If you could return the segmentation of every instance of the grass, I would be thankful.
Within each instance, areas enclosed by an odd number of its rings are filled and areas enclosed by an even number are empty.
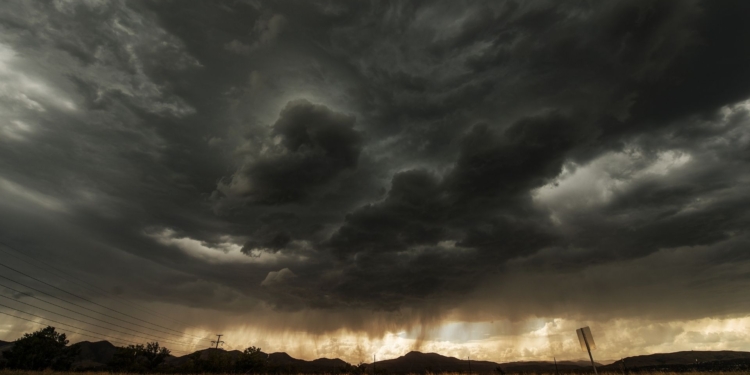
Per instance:
[[[632,374],[645,375],[736,375],[745,374],[750,375],[750,371],[720,372],[702,372],[697,371],[693,372],[640,372]],[[37,371],[15,370],[0,370],[0,375],[81,375],[83,372],[61,371]],[[93,375],[134,375],[136,374],[121,372],[87,372],[84,374]],[[412,375],[467,375],[467,373],[449,373],[431,374],[409,374]],[[599,375],[623,375],[619,372],[608,373],[600,372]],[[535,375],[556,375],[553,373],[543,373]],[[575,375],[575,373],[566,373],[560,375]],[[295,375],[309,375],[300,373]],[[206,374],[194,374],[197,375],[208,375]],[[348,375],[346,374],[335,374],[338,375]],[[584,375],[590,375],[588,372]],[[316,374],[319,375],[327,375],[325,374]],[[481,375],[475,373],[473,375]],[[509,373],[507,375],[513,375]],[[531,375],[531,373],[526,374]],[[170,375],[172,374],[163,374]],[[224,374],[215,374],[222,375]]]

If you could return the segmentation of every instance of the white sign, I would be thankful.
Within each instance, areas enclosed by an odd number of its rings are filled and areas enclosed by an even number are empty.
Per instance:
[[[581,348],[584,352],[590,350],[594,350],[596,347],[590,328],[587,325],[586,327],[580,328],[576,330]],[[586,347],[588,343],[588,348]]]

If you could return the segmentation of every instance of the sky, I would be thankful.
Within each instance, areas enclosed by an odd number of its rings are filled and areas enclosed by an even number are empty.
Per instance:
[[[0,315],[0,340],[13,340],[53,319],[118,339],[144,342],[131,331],[162,327],[148,333],[181,341],[166,346],[186,352],[210,346],[203,338],[222,333],[227,350],[257,345],[267,352],[284,351],[298,358],[339,357],[352,363],[396,357],[415,350],[494,361],[584,359],[574,329],[590,325],[597,345],[594,359],[611,360],[633,355],[684,350],[750,350],[750,189],[750,30],[748,1],[97,1],[18,1],[5,1],[0,9],[0,242],[2,311],[29,319]],[[71,341],[96,340],[71,330]],[[142,322],[142,329],[103,315]],[[63,311],[31,296],[69,307]],[[52,312],[82,319],[75,323]]]

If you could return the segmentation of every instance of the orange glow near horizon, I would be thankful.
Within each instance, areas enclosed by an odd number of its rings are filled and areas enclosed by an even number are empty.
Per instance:
[[[296,358],[308,360],[319,358],[340,358],[350,363],[370,362],[375,354],[378,361],[396,358],[413,350],[436,353],[447,356],[499,362],[530,361],[548,361],[555,357],[559,360],[587,360],[586,354],[582,353],[574,330],[584,323],[561,319],[531,319],[513,326],[524,328],[516,333],[493,335],[488,334],[498,322],[447,322],[426,330],[414,329],[387,333],[381,336],[371,336],[365,333],[352,332],[345,329],[322,335],[291,331],[267,331],[261,327],[239,326],[224,331],[227,350],[240,350],[252,345],[260,347],[266,352],[286,352]],[[589,324],[597,341],[597,349],[594,353],[595,360],[607,363],[624,357],[654,353],[696,350],[750,350],[750,316],[737,318],[715,319],[708,318],[682,321],[660,322],[632,319],[621,319]],[[210,335],[209,331],[195,330],[191,334]]]

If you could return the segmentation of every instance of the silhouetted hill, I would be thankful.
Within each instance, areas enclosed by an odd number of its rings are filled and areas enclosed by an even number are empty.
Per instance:
[[[184,365],[191,360],[196,357],[203,360],[207,360],[211,354],[215,354],[228,355],[231,359],[235,360],[242,352],[238,350],[227,351],[222,349],[210,348],[206,348],[186,355],[180,356],[171,356],[166,358],[164,362],[165,365],[179,367]]]
[[[267,355],[268,359],[269,362],[272,363],[280,365],[286,364],[293,363],[298,360],[292,357],[286,353],[284,352],[276,352]]]
[[[117,349],[117,347],[107,341],[100,341],[96,342],[82,341],[70,346],[73,348],[78,348],[79,351],[72,365],[72,369],[77,370],[104,370],[109,362],[111,361]]]
[[[498,368],[507,373],[554,372],[556,367],[553,362],[538,361],[530,362],[519,362],[499,363],[488,361],[467,360],[444,356],[434,353],[424,353],[413,351],[401,357],[389,360],[379,361],[375,363],[376,372],[383,372],[398,374],[414,373],[469,372],[481,374],[496,373]],[[581,366],[573,362],[558,362],[559,371],[586,371],[586,367]],[[367,370],[372,371],[372,363]],[[591,366],[587,362],[585,366]]]
[[[309,364],[320,367],[329,368],[333,367],[338,368],[349,365],[348,363],[342,360],[337,358],[333,359],[325,358],[320,358],[308,362],[311,363]]]
[[[468,361],[450,357],[443,356],[435,353],[424,353],[413,351],[403,356],[393,359],[374,362],[376,371],[384,371],[390,373],[420,373],[431,372],[435,373],[442,372],[468,372],[469,366]],[[497,365],[496,363],[488,362],[473,361],[471,369],[480,373],[485,367],[491,372]],[[371,371],[372,363],[368,367]]]
[[[339,359],[334,359],[322,358],[309,361],[294,358],[283,352],[278,352],[269,354],[261,353],[267,357],[267,365],[269,371],[279,373],[330,373],[340,371],[350,365],[346,362]],[[236,360],[241,353],[239,350],[227,351],[220,349],[210,348],[208,349],[200,350],[184,356],[168,358],[165,362],[165,365],[179,367],[186,365],[196,356],[203,360],[207,360],[213,354],[226,356],[232,360]]]
[[[696,363],[717,362],[732,360],[750,360],[750,352],[728,351],[681,351],[683,352],[666,353],[662,353],[630,357],[624,358],[625,367],[630,368],[677,365],[695,365]],[[620,369],[623,360],[619,360],[602,368],[606,369]]]
[[[283,352],[268,354],[268,365],[270,370],[273,371],[295,373],[331,373],[339,371],[350,365],[341,359],[334,359],[322,358],[309,361],[296,359]]]

